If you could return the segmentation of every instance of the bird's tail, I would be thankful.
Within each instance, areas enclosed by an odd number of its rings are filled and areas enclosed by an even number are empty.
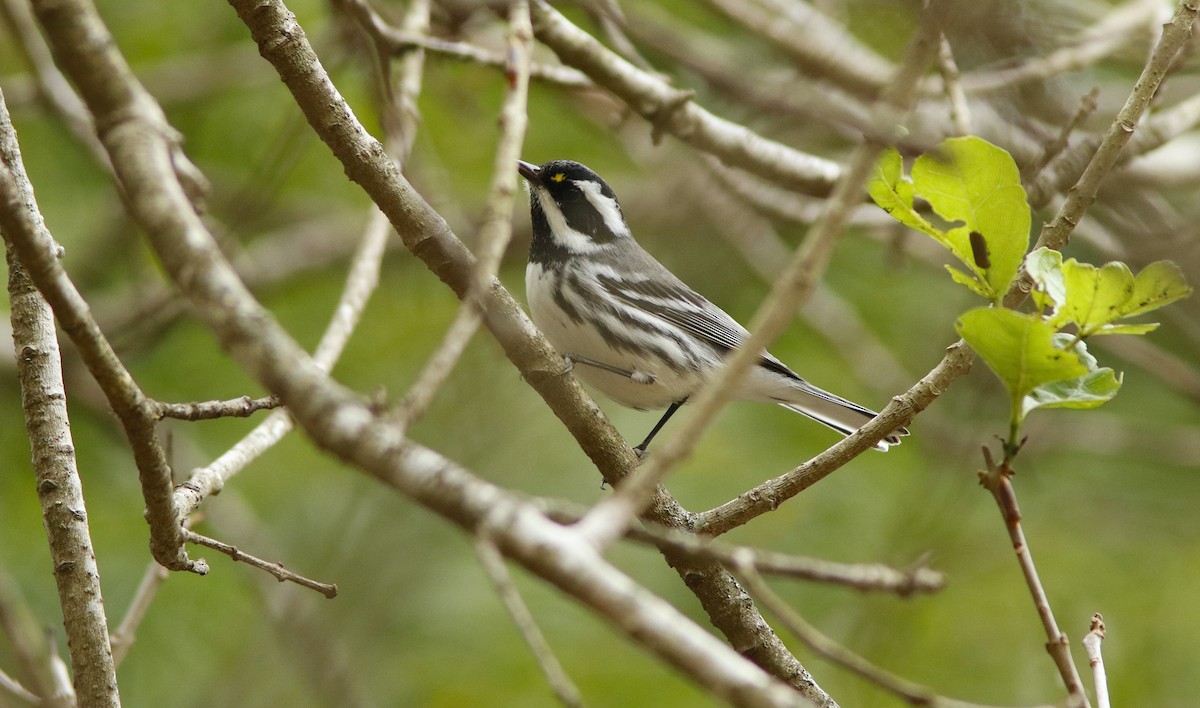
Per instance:
[[[809,417],[847,436],[855,432],[878,414],[875,412],[805,382],[796,388],[798,394],[793,401],[779,401],[780,405]],[[906,428],[899,428],[881,440],[874,448],[884,452],[892,445],[900,445],[901,437],[910,434]]]

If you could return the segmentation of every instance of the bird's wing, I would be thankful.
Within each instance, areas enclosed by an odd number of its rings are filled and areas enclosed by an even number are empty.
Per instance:
[[[726,313],[673,276],[644,279],[624,279],[601,274],[598,279],[602,287],[613,296],[630,306],[657,317],[686,331],[723,354],[741,345],[749,336],[748,331]],[[800,377],[772,355],[764,352],[759,364],[786,377],[801,381]]]
[[[749,337],[747,331],[728,315],[686,285],[674,278],[621,278],[599,273],[598,280],[602,288],[621,302],[683,329],[710,345],[723,350],[729,350],[737,347]]]
[[[654,277],[630,279],[616,277],[608,274],[598,274],[597,279],[603,289],[624,303],[684,330],[723,354],[739,346],[748,339],[749,333],[729,315],[690,288],[664,269]],[[791,380],[794,390],[803,395],[794,400],[776,399],[782,405],[815,419],[847,435],[875,416],[876,412],[810,384],[769,353],[763,351],[759,361],[760,366]],[[880,443],[879,449],[886,449],[889,444],[899,444],[899,436],[909,434],[906,429],[900,428]]]

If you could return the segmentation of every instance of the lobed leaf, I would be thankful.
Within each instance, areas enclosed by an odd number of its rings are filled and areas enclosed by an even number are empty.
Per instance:
[[[1138,273],[1135,279],[1133,292],[1122,313],[1122,317],[1128,317],[1148,312],[1190,295],[1193,290],[1188,284],[1180,268],[1173,262],[1164,260],[1150,263]]]
[[[1088,368],[1075,351],[1065,350],[1056,344],[1056,329],[1036,314],[1026,314],[1003,308],[979,307],[964,313],[956,323],[956,328],[961,337],[974,348],[1008,389],[1014,402],[1018,402],[1036,388],[1048,383],[1080,377],[1088,373]]]
[[[904,179],[901,155],[893,149],[885,151],[868,186],[868,191],[877,204],[902,223],[931,236],[949,250],[967,269],[967,273],[951,271],[955,281],[994,301],[1004,293],[1015,276],[1027,249],[1029,240],[1030,212],[1017,167],[1007,152],[979,138],[961,137],[944,140],[935,151],[921,156],[914,162],[910,182]],[[915,196],[925,199],[939,216],[953,226],[943,232],[913,209]]]
[[[1119,318],[1124,304],[1128,302],[1134,291],[1134,277],[1128,266],[1120,262],[1110,262],[1099,268],[1088,263],[1081,263],[1074,259],[1070,259],[1062,264],[1062,273],[1067,291],[1067,300],[1063,309],[1067,317],[1079,327],[1081,335],[1086,336],[1101,326]]]
[[[887,148],[883,152],[867,185],[868,192],[877,205],[884,209],[887,213],[905,225],[929,235],[940,241],[945,235],[913,209],[913,184],[902,175],[902,158],[896,148]]]
[[[1058,408],[1087,409],[1096,407],[1112,399],[1121,387],[1122,377],[1114,373],[1113,368],[1103,367],[1089,372],[1080,377],[1044,384],[1034,389],[1022,399],[1022,417],[1037,408]]]
[[[940,217],[950,222],[961,222],[965,225],[947,232],[951,251],[986,283],[995,296],[1004,293],[1015,276],[1028,248],[1031,216],[1017,165],[1006,151],[976,137],[960,137],[944,140],[936,151],[920,156],[913,165],[912,177],[916,194],[926,199]],[[970,242],[970,232],[978,232],[986,243],[988,267],[979,266]]]
[[[1148,312],[1187,296],[1192,292],[1178,266],[1168,261],[1158,261],[1147,266],[1135,277],[1127,266],[1120,262],[1110,262],[1098,268],[1072,259],[1060,263],[1055,277],[1053,258],[1043,254],[1034,259],[1032,253],[1026,267],[1032,266],[1040,272],[1029,271],[1046,295],[1057,303],[1058,313],[1051,321],[1058,327],[1072,321],[1078,326],[1080,336],[1119,334],[1143,334],[1157,327],[1154,323],[1117,325],[1111,324],[1117,320]],[[1065,290],[1065,297],[1048,291],[1057,288],[1056,277],[1060,279]]]

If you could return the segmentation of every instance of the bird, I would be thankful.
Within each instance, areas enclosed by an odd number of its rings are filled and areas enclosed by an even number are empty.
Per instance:
[[[518,170],[529,190],[532,236],[526,272],[526,293],[531,318],[579,378],[619,404],[639,410],[667,409],[645,439],[633,449],[644,457],[650,443],[674,413],[720,369],[725,357],[749,338],[749,332],[732,317],[683,282],[635,241],[613,190],[596,172],[573,160],[555,160],[537,165],[518,159]],[[771,354],[763,351],[734,394],[733,398],[778,404],[815,420],[848,436],[877,415],[874,411],[812,385]],[[909,431],[899,427],[875,446],[884,452]]]

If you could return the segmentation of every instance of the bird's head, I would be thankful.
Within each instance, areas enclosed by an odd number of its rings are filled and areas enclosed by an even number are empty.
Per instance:
[[[575,254],[594,251],[630,235],[615,194],[602,178],[584,165],[573,161],[557,160],[538,166],[518,160],[518,170],[528,184],[531,200],[531,213],[534,243],[531,258],[536,257],[538,249],[553,249]]]

